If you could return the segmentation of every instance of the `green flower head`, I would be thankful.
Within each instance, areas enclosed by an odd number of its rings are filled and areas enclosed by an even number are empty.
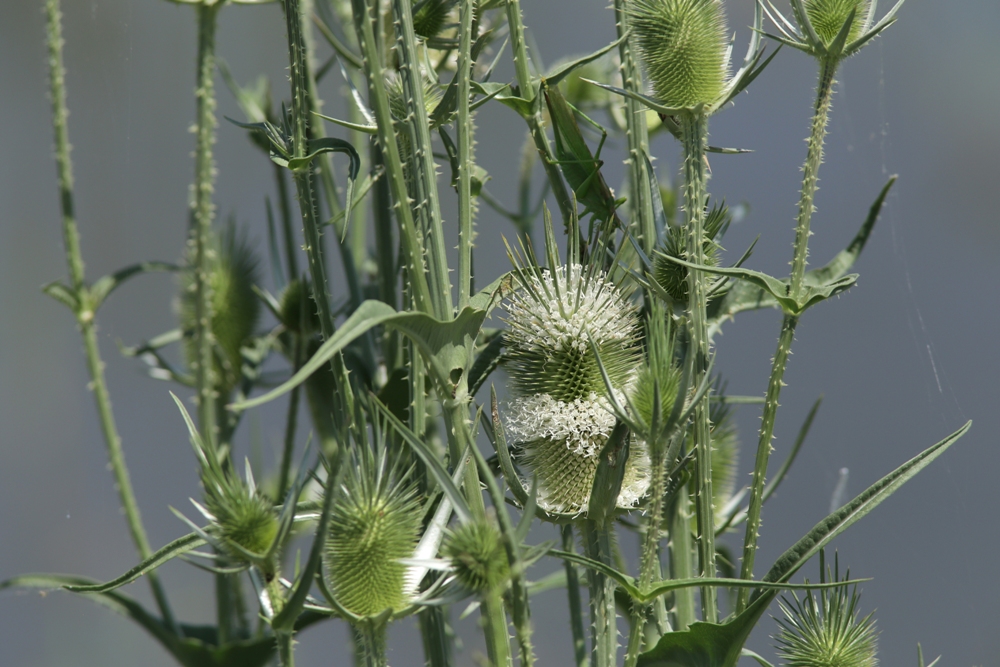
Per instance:
[[[840,32],[853,11],[854,14],[848,34],[846,43],[851,43],[859,37],[863,31],[869,11],[870,0],[803,0],[803,6],[815,32],[825,46],[830,46]]]
[[[444,543],[442,550],[443,554],[449,561],[459,583],[469,591],[477,593],[483,593],[504,585],[509,575],[509,569],[507,555],[499,530],[494,523],[487,521],[474,521],[460,526],[450,533]]]
[[[727,54],[728,44],[723,6],[719,0],[629,0],[627,7],[633,38],[652,86],[654,96],[665,106],[679,108],[692,108],[702,104],[709,105],[722,96],[726,85],[728,62]]]

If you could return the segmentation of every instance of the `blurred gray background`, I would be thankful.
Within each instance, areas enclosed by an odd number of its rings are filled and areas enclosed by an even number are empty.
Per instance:
[[[848,497],[972,418],[971,434],[834,544],[854,576],[875,578],[863,586],[863,611],[877,610],[882,664],[915,666],[917,641],[949,667],[994,666],[1000,653],[998,588],[989,565],[999,548],[997,478],[1000,469],[997,342],[1000,233],[995,204],[1000,146],[1000,5],[993,0],[909,1],[895,26],[842,68],[813,228],[812,257],[820,263],[847,244],[888,175],[901,175],[857,269],[862,279],[848,294],[809,312],[800,326],[777,424],[775,466],[781,461],[813,400],[826,396],[809,440],[785,485],[765,509],[758,573],[827,512],[840,468],[849,468]],[[0,579],[27,572],[70,572],[108,580],[136,563],[107,466],[78,339],[69,312],[40,293],[39,286],[64,275],[46,81],[41,0],[7,0],[0,4],[0,393]],[[184,239],[193,145],[194,11],[162,0],[74,0],[64,3],[71,133],[83,248],[90,279],[141,259],[178,260]],[[750,266],[780,276],[786,269],[816,68],[806,55],[785,50],[753,86],[711,122],[712,143],[753,148],[752,155],[713,157],[710,191],[732,203],[749,202],[752,211],[724,240],[733,256],[761,235]],[[198,495],[196,468],[167,385],[147,378],[139,362],[119,356],[115,342],[134,344],[175,326],[173,278],[157,275],[137,279],[115,294],[99,315],[100,340],[131,474],[152,543],[157,547],[187,531],[167,507],[188,508],[187,497]],[[157,644],[126,620],[70,594],[0,593],[0,664],[13,667],[173,664]],[[227,8],[221,13],[218,50],[241,83],[268,73],[277,97],[288,96],[283,20],[277,6]],[[612,15],[604,1],[524,1],[525,19],[546,63],[599,48],[614,38]],[[263,194],[271,191],[270,166],[239,130],[222,121],[217,152],[219,217],[234,215],[263,242]],[[771,311],[741,315],[718,340],[719,364],[734,394],[763,394],[781,317]],[[506,108],[491,104],[479,115],[479,153],[496,196],[511,203],[524,125]],[[572,657],[563,593],[540,595],[533,607],[539,665],[569,665]],[[211,620],[210,579],[187,565],[172,562],[161,570],[179,616],[194,623]],[[301,635],[300,665],[349,665],[346,628],[335,621]],[[495,249],[512,226],[483,208],[477,264],[483,285],[504,269],[506,261]],[[276,457],[281,427],[278,407],[246,422],[267,465]],[[394,625],[390,662],[397,667],[420,664],[418,637],[410,620]],[[760,413],[750,405],[739,410],[744,470],[749,471]],[[747,40],[752,2],[727,2],[740,55]],[[472,666],[481,648],[473,616],[457,624],[466,642],[457,663]],[[675,179],[677,148],[662,138],[654,146],[661,171]],[[775,624],[765,617],[748,646],[770,657]],[[610,143],[605,152],[610,184],[621,183],[621,144]],[[241,117],[220,81],[219,113]],[[341,91],[332,77],[322,88],[335,111]],[[148,587],[138,582],[126,591],[148,603]],[[815,564],[801,574],[816,579]]]

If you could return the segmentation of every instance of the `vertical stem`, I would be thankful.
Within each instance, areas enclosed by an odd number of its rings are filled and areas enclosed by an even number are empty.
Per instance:
[[[371,96],[371,103],[377,122],[379,143],[381,147],[397,217],[410,288],[416,311],[432,313],[431,297],[425,270],[423,241],[415,225],[395,134],[394,125],[385,85],[385,74],[375,35],[370,0],[352,0],[359,42],[365,65]]]
[[[543,104],[542,97],[538,95],[529,70],[528,57],[520,6],[520,0],[507,0],[507,17],[514,56],[516,76],[521,97],[532,103],[533,114],[525,118],[528,125],[530,134],[541,159],[544,170],[551,186],[565,224],[574,216],[574,205],[557,164],[557,160],[544,129]]]
[[[354,630],[360,640],[361,660],[358,664],[363,667],[387,667],[387,658],[386,654],[387,642],[387,626],[385,622],[369,621],[362,621],[354,626]]]
[[[445,607],[439,606],[425,608],[418,614],[425,659],[428,667],[449,667],[451,663],[451,645],[446,626],[447,617]]]
[[[432,303],[436,316],[440,319],[447,320],[453,318],[453,305],[440,205],[436,180],[437,174],[432,148],[428,116],[424,100],[423,83],[412,18],[412,0],[392,0],[399,60],[399,73],[401,78],[409,116],[404,126],[409,129],[414,163],[415,207],[418,218],[424,222],[424,227],[429,236],[428,243],[428,269]]]
[[[646,108],[633,98],[629,97],[625,98],[626,116],[626,134],[629,155],[628,159],[629,169],[630,206],[633,230],[642,240],[642,246],[647,255],[651,255],[656,244],[656,237],[649,181],[646,171],[646,163],[645,156],[649,143],[646,121]],[[629,40],[623,39],[619,46],[620,72],[624,89],[637,93],[643,92],[641,74],[640,70],[633,56]],[[628,31],[628,16],[625,10],[626,0],[615,0],[614,6],[615,10],[617,35],[620,40]]]
[[[213,150],[216,130],[214,76],[216,67],[215,54],[215,40],[216,20],[220,5],[200,3],[197,7],[198,42],[197,65],[195,178],[192,190],[192,226],[190,242],[193,246],[193,258],[195,330],[194,334],[196,357],[194,361],[199,430],[212,452],[216,448],[218,435],[217,413],[215,408],[214,343],[211,326],[213,316],[211,287],[209,274],[211,259],[211,230],[214,214],[213,194],[214,190],[214,165]]]
[[[493,589],[483,594],[481,610],[481,618],[484,625],[484,629],[488,658],[493,667],[507,667],[512,664],[509,645],[509,637],[505,612],[501,595],[499,590]],[[469,466],[474,470],[476,466]]]
[[[705,263],[703,226],[705,213],[707,175],[705,169],[705,153],[707,134],[707,118],[703,113],[696,112],[683,115],[680,122],[684,154],[684,202],[686,214],[687,259],[700,265]],[[711,468],[711,432],[709,418],[709,394],[707,393],[696,408],[694,418],[694,439],[696,458],[696,520],[700,561],[700,576],[716,577],[714,513]],[[709,349],[706,312],[707,298],[706,276],[702,271],[689,270],[688,275],[688,320],[690,347],[689,359],[694,365],[692,377],[693,386],[699,386],[703,380],[707,369]],[[718,620],[716,592],[714,587],[702,587],[703,620],[714,623]]]
[[[814,198],[818,180],[818,173],[823,160],[823,148],[834,84],[834,78],[839,60],[821,60],[818,88],[807,151],[807,157],[803,169],[803,179],[799,203],[791,281],[791,295],[797,297],[800,293],[808,255],[808,239],[810,235],[811,216],[814,210]]]
[[[749,501],[741,569],[741,579],[752,579],[761,519],[761,512],[767,469],[783,378],[799,317],[786,314],[783,321],[766,393]],[[821,60],[820,65],[819,80],[805,163],[799,203],[791,281],[790,295],[797,299],[802,286],[808,252],[808,240],[819,169],[823,159],[823,148],[838,60]],[[751,590],[741,588],[738,593],[736,608],[737,614],[747,607]]]
[[[276,633],[276,640],[278,653],[279,667],[294,667],[294,637],[292,633],[288,632]]]
[[[671,537],[670,546],[670,576],[675,579],[686,579],[694,576],[692,561],[694,552],[691,539],[688,485],[684,485],[678,490],[671,515],[670,533]],[[674,609],[676,630],[685,631],[696,619],[694,588],[684,588],[674,591]]]
[[[593,643],[593,667],[617,667],[617,616],[614,595],[616,586],[613,580],[601,573],[592,571],[587,574],[590,582],[590,602]],[[589,557],[614,568],[610,529],[607,525],[600,526],[589,520],[580,522],[583,529],[585,554]]]
[[[301,390],[301,386],[297,386],[291,391],[286,418],[286,424],[282,457],[280,466],[277,496],[275,502],[283,503],[288,490],[296,429]],[[293,353],[293,375],[297,372],[302,363],[304,344],[301,333],[294,336]],[[301,307],[303,311],[307,304],[303,303]],[[306,301],[305,296],[302,301]]]
[[[272,163],[276,185],[278,193],[279,208],[281,216],[283,237],[285,249],[285,253],[289,279],[296,279],[299,275],[296,249],[298,245],[295,240],[292,224],[290,201],[285,173],[285,169],[276,164]]]
[[[458,115],[457,124],[458,146],[458,182],[459,232],[458,283],[458,304],[460,310],[469,304],[472,277],[473,204],[471,191],[472,166],[473,127],[470,108],[471,78],[472,70],[471,49],[475,4],[473,0],[462,0],[460,8],[459,23],[459,52],[457,69],[458,85]]]
[[[564,567],[566,572],[568,600],[570,616],[570,623],[573,642],[575,665],[579,667],[589,667],[589,659],[583,627],[582,609],[579,578],[575,565],[568,561],[564,561]],[[565,524],[561,526],[562,550],[567,551],[575,551],[572,524]]]
[[[93,393],[106,446],[109,463],[125,516],[130,535],[142,560],[148,558],[152,553],[131,484],[104,374],[104,365],[101,359],[96,332],[95,315],[86,283],[79,234],[75,217],[73,190],[73,176],[68,133],[68,118],[63,57],[62,17],[59,0],[47,0],[45,7],[47,26],[47,42],[50,76],[50,88],[63,235],[71,286],[78,302],[75,314],[83,341]],[[146,575],[165,625],[176,632],[176,625],[164,590],[155,571]]]

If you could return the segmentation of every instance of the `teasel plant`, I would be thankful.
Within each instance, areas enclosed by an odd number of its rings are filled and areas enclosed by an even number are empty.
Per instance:
[[[780,469],[766,482],[778,397],[794,327],[803,311],[847,290],[889,188],[885,186],[850,245],[824,267],[805,270],[816,182],[837,66],[893,23],[901,2],[878,20],[874,1],[793,0],[790,20],[768,2],[757,5],[748,54],[732,74],[722,3],[716,0],[614,0],[615,40],[592,53],[543,66],[517,0],[282,0],[282,30],[287,40],[290,87],[282,96],[263,79],[241,85],[215,52],[215,28],[227,3],[192,0],[198,21],[195,176],[183,262],[143,262],[88,283],[74,211],[59,1],[45,0],[56,155],[69,280],[50,284],[45,291],[72,310],[83,340],[111,467],[140,563],[108,583],[64,575],[26,575],[0,583],[0,587],[60,588],[90,597],[130,617],[184,666],[294,666],[297,632],[333,618],[350,626],[356,665],[386,666],[390,621],[416,615],[427,665],[456,665],[452,610],[459,603],[479,614],[489,665],[535,665],[531,594],[565,586],[573,664],[605,667],[620,664],[618,622],[628,623],[623,663],[632,666],[733,667],[743,655],[765,662],[743,645],[778,594],[795,589],[779,639],[786,664],[809,664],[811,647],[838,627],[866,661],[874,643],[871,616],[857,621],[855,582],[834,572],[817,583],[791,583],[796,572],[823,548],[948,449],[969,428],[968,424],[894,470],[826,517],[781,555],[762,578],[753,578],[762,509],[794,462],[820,404],[814,405]],[[730,262],[721,242],[738,209],[708,195],[708,162],[742,152],[708,144],[708,120],[750,86],[773,57],[762,50],[764,36],[817,58],[820,76],[801,193],[792,274],[783,280],[744,267],[751,251]],[[178,327],[126,351],[194,401],[177,398],[203,489],[187,534],[154,551],[145,536],[105,383],[95,329],[96,311],[124,280],[157,270],[179,273]],[[268,223],[264,253],[235,225],[214,222],[215,70],[219,70],[243,115],[222,131],[242,129],[268,162],[275,198],[261,202]],[[730,396],[712,363],[714,338],[737,313],[761,308],[782,309],[784,324],[765,396]],[[476,113],[485,104],[499,105],[523,122],[528,148],[519,155],[519,203],[511,207],[483,186],[489,178],[476,154],[494,138],[477,130]],[[157,567],[181,557],[216,577],[216,620],[208,627],[185,624],[172,613]],[[247,411],[286,395],[289,399],[275,470],[233,463]],[[514,221],[518,241],[507,246],[512,269],[484,280],[474,240],[481,202]],[[740,449],[730,411],[738,404],[764,405],[751,485],[739,489],[733,474]],[[649,137],[667,131],[682,144],[678,191],[654,166]],[[602,172],[607,151],[625,147],[626,181],[619,197]],[[340,75],[347,117],[324,108],[320,83]],[[150,612],[119,589],[145,576],[158,611]],[[553,576],[532,582],[531,567],[553,557],[564,567]],[[558,527],[560,542],[530,543],[539,521]],[[631,536],[639,542],[638,563],[627,563],[618,542]],[[721,542],[745,523],[743,543],[733,550]],[[728,616],[720,612],[718,589],[733,593]],[[504,57],[512,60],[512,81],[497,81]],[[309,543],[293,560],[296,534]],[[493,384],[485,406],[476,396]],[[497,307],[507,314],[486,325]],[[545,184],[531,182],[539,165]]]

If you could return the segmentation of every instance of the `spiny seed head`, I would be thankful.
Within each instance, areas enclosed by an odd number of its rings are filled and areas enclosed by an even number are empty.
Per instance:
[[[460,526],[448,535],[442,550],[445,557],[449,559],[459,583],[471,592],[484,593],[503,585],[509,576],[509,568],[507,556],[499,530],[494,523],[484,520],[478,520]]]
[[[281,322],[288,330],[305,335],[309,335],[319,330],[319,320],[309,284],[301,280],[295,279],[288,283],[280,298],[280,306],[279,313]]]
[[[270,500],[234,477],[228,477],[214,484],[209,477],[203,475],[203,485],[205,489],[205,506],[214,518],[213,532],[220,538],[221,545],[228,551],[230,556],[242,563],[247,557],[239,550],[230,546],[234,544],[245,550],[262,556],[268,552],[278,532],[279,525],[277,515]],[[256,563],[273,574],[273,563]]]
[[[386,90],[389,102],[391,115],[394,121],[403,121],[407,116],[407,102],[402,77],[394,73],[386,76]],[[443,93],[437,83],[421,75],[421,82],[425,112],[430,117],[443,97]]]
[[[693,261],[687,254],[686,230],[682,226],[670,225],[667,230],[662,246],[654,251],[654,276],[660,286],[675,300],[682,304],[687,302],[688,290],[688,268],[673,262],[666,258],[670,257]],[[715,241],[731,222],[731,216],[726,205],[722,204],[714,207],[707,213],[703,226],[705,238],[703,245],[705,265],[718,266],[720,245]]]
[[[245,235],[238,233],[235,224],[230,223],[224,233],[214,239],[209,253],[208,286],[211,296],[211,333],[222,354],[216,365],[216,376],[221,395],[227,395],[240,379],[242,362],[241,348],[250,340],[258,323],[261,304],[252,287],[259,281],[258,260]],[[196,326],[194,276],[192,271],[186,271],[182,278],[182,296],[180,302],[180,317],[184,331],[193,331]],[[197,360],[197,351],[193,335],[185,338],[185,355],[189,365]]]
[[[537,504],[549,513],[576,515],[587,512],[601,450],[607,442],[616,421],[606,398],[593,392],[588,397],[566,402],[558,400],[547,394],[538,394],[514,399],[509,406],[506,426],[516,440],[520,461],[537,476]],[[650,479],[650,461],[646,443],[633,439],[617,506],[621,508],[632,508],[647,493]]]
[[[538,505],[548,512],[563,514],[580,514],[586,512],[601,451],[615,425],[594,348],[598,350],[611,384],[621,399],[633,381],[640,356],[637,344],[638,319],[634,308],[621,291],[600,272],[594,272],[575,264],[544,273],[521,272],[521,287],[508,302],[508,369],[517,397],[510,403],[507,418],[508,428],[517,441],[520,460],[538,476]],[[646,492],[649,481],[649,456],[644,444],[636,441],[632,446],[618,503],[619,507],[633,507]]]
[[[860,37],[866,20],[871,0],[804,0],[803,4],[809,20],[824,46],[829,46],[836,38],[853,10],[855,12],[846,42],[848,44]]]
[[[405,576],[407,567],[399,560],[412,557],[418,541],[421,525],[421,510],[416,498],[415,488],[395,468],[387,471],[384,457],[375,463],[362,458],[347,471],[345,481],[333,506],[324,556],[325,575],[335,597],[349,611],[363,617],[375,616],[388,609],[398,611],[408,604]]]
[[[856,586],[850,591],[844,586],[831,589],[823,589],[815,595],[809,590],[802,601],[794,594],[792,600],[784,599],[779,603],[786,619],[778,621],[781,630],[776,638],[778,650],[789,667],[877,667],[877,633],[872,613],[859,620],[857,607],[860,598]]]
[[[657,359],[654,363],[644,366],[637,377],[632,395],[632,404],[635,408],[642,423],[651,427],[655,403],[655,396],[658,390],[660,406],[659,408],[660,420],[659,424],[661,428],[674,407],[680,383],[680,372],[678,368],[673,366],[670,359]]]
[[[654,95],[665,107],[690,108],[702,104],[710,104],[721,96],[727,79],[727,41],[725,19],[722,5],[719,0],[629,0],[627,6],[633,39],[652,85]]]
[[[606,388],[590,342],[594,342],[614,387],[623,387],[633,376],[638,357],[636,342],[638,321],[635,310],[618,288],[601,273],[590,275],[579,265],[559,267],[542,275],[525,272],[525,283],[508,301],[508,368],[515,391],[522,396],[545,394],[558,401],[571,402],[580,399],[589,400],[592,394],[603,394]]]
[[[418,36],[428,39],[437,35],[443,29],[450,14],[457,0],[414,0],[413,4],[416,10],[413,14],[414,31]]]

